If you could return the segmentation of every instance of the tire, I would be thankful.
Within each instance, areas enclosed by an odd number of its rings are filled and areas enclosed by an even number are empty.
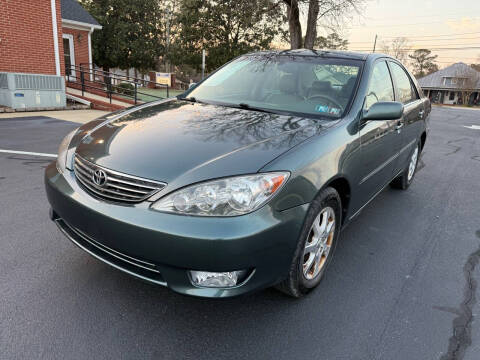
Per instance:
[[[413,181],[415,176],[421,151],[421,147],[420,142],[418,142],[416,148],[413,149],[410,154],[408,163],[405,168],[403,172],[390,183],[390,187],[403,190],[409,189],[408,188]],[[409,177],[409,175],[411,168],[413,165],[413,171]]]
[[[287,278],[282,282],[276,285],[277,289],[293,297],[298,298],[306,294],[317,286],[325,275],[326,270],[332,259],[338,241],[342,220],[342,208],[340,196],[335,189],[328,187],[322,191],[312,202],[307,214],[297,245]],[[312,266],[308,267],[309,262],[313,260]],[[323,234],[323,236],[318,236],[315,234]],[[333,224],[330,222],[333,216]]]

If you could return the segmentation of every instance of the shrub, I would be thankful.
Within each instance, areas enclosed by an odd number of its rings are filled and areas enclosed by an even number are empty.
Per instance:
[[[124,94],[132,96],[134,95],[134,86],[132,83],[128,83],[124,82],[116,86],[116,91],[121,94]]]

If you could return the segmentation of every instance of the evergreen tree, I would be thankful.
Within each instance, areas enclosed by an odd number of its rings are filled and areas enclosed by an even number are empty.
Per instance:
[[[178,25],[178,32],[172,50],[174,54],[171,59],[177,64],[188,64],[199,68],[201,64],[201,57],[202,49],[206,49],[208,56],[207,71],[213,70],[239,55],[252,51],[269,48],[272,42],[279,33],[284,20],[280,9],[273,0],[182,0],[176,21]]]
[[[158,0],[80,0],[81,3],[103,27],[101,31],[95,31],[92,36],[93,59],[96,65],[103,67],[107,71],[113,67],[119,67],[123,69],[136,68],[142,73],[155,67],[156,58],[161,54],[162,48],[158,40],[159,36],[159,21],[161,17]]]
[[[435,55],[431,55],[431,51],[427,49],[417,49],[408,57],[412,59],[412,65],[414,69],[414,73],[415,77],[420,78],[425,76],[438,70],[438,66],[434,61],[439,56]]]

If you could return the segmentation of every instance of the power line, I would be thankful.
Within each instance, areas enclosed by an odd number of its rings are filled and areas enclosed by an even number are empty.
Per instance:
[[[408,18],[417,18],[440,17],[446,15],[444,14],[432,14],[428,15],[410,15],[397,17],[382,17],[382,21],[384,19],[389,19]],[[450,13],[449,16],[456,16],[471,17],[471,14],[457,13]],[[371,17],[365,16],[365,19],[370,20],[376,20],[376,19]]]
[[[471,46],[467,47],[436,47],[438,48],[431,47],[427,50],[468,50],[480,49],[480,46]],[[401,48],[397,50],[412,51],[421,49],[423,48]]]
[[[428,50],[435,51],[445,51],[449,50],[453,51],[458,50],[473,50],[480,49],[480,46],[473,46],[471,47],[466,47],[446,48],[428,48]],[[419,48],[403,48],[395,50],[403,52],[408,52],[412,51],[419,50]],[[370,51],[370,49],[352,49],[350,50],[359,51]]]
[[[439,58],[444,59],[458,59],[458,57],[450,57],[446,56],[438,55]],[[480,61],[480,57],[476,58],[469,58],[471,57],[467,58],[463,57],[461,58],[464,59],[474,61]]]
[[[463,35],[467,35],[480,34],[480,32],[470,32],[468,33],[464,33],[450,34],[430,35],[409,36],[401,35],[403,36],[380,36],[383,38],[396,38],[400,37],[413,38],[429,38],[436,37],[434,38],[443,37],[449,37]]]
[[[454,59],[448,60],[434,60],[435,62],[444,63],[454,63],[460,61],[467,63],[476,64],[480,63],[480,61],[478,61],[468,60],[461,57],[459,57]]]
[[[479,43],[479,37],[469,37],[467,38],[462,38],[442,39],[435,39],[436,42],[437,41],[448,41],[467,40],[477,40],[474,42],[475,44]],[[348,42],[351,44],[369,44],[372,42],[366,41],[356,41],[352,42]],[[417,39],[419,40],[414,40],[411,42],[419,42],[430,41],[434,41],[435,40],[430,39]],[[409,41],[411,40],[407,37],[403,37],[407,40],[405,41]],[[380,36],[380,40],[382,40],[384,38]]]
[[[382,25],[373,25],[371,26],[375,28],[382,27],[390,27],[409,26],[424,25],[440,23],[444,23],[447,21],[462,21],[462,19],[444,19],[446,20],[441,20],[430,22],[413,23],[399,24],[394,24],[386,25],[388,24]],[[350,28],[357,28],[361,27],[362,28],[367,27],[369,26],[364,24],[362,25],[358,25],[350,26]],[[476,17],[472,18],[469,18],[474,20],[479,19]]]

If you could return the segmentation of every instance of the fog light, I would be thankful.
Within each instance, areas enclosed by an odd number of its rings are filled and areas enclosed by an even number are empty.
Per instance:
[[[227,287],[231,287],[235,286],[242,281],[245,274],[246,274],[246,270],[240,270],[242,271],[222,272],[216,272],[194,271],[190,271],[192,282],[195,286],[218,288]]]

